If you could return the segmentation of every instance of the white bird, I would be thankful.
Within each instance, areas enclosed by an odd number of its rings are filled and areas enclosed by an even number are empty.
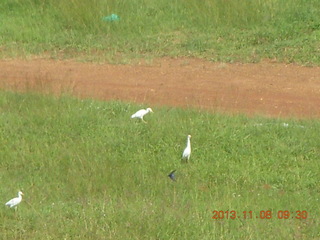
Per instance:
[[[187,145],[183,152],[182,157],[182,159],[186,159],[187,163],[188,162],[191,154],[191,145],[190,138],[191,140],[191,135],[188,135],[187,138]]]
[[[10,207],[11,208],[17,206],[22,200],[22,195],[24,195],[20,190],[18,193],[18,197],[12,199],[5,204],[5,205]]]
[[[147,113],[152,112],[154,111],[150,108],[146,108],[148,109],[142,109],[138,111],[131,116],[131,118],[139,118],[144,122],[146,123],[146,120],[145,122],[143,118]]]

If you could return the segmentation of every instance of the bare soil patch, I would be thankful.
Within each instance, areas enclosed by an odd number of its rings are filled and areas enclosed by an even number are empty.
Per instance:
[[[27,90],[50,91],[58,94],[64,91],[69,91],[78,97],[105,100],[113,99],[140,103],[146,106],[163,105],[185,107],[193,107],[208,110],[229,113],[242,113],[250,115],[260,115],[273,117],[320,118],[320,67],[305,67],[292,64],[284,64],[269,62],[254,64],[237,64],[215,63],[197,59],[188,59],[184,58],[172,59],[165,58],[152,61],[152,63],[141,62],[129,65],[120,65],[89,63],[84,63],[68,60],[68,61],[40,59],[24,60],[0,60],[0,87],[18,90]]]

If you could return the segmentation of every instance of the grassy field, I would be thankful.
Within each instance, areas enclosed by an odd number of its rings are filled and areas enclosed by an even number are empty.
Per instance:
[[[31,93],[17,93],[1,91],[0,96],[0,177],[2,184],[0,191],[0,200],[3,204],[22,190],[25,194],[22,202],[16,210],[0,207],[0,225],[1,239],[167,239],[320,239],[319,221],[320,207],[319,201],[320,147],[319,136],[320,124],[318,120],[293,120],[267,119],[259,117],[231,116],[165,107],[153,107],[154,113],[146,116],[147,125],[129,116],[143,106],[117,102],[105,102],[90,100],[79,100],[66,96],[54,97]],[[189,163],[181,162],[180,157],[185,146],[188,133],[192,135],[192,155]],[[212,219],[217,215],[212,211],[224,211],[224,219]],[[170,180],[167,175],[176,168],[176,182]],[[290,211],[291,215],[286,220],[280,211]]]
[[[60,96],[44,95],[31,92],[19,93],[0,90],[0,177],[2,185],[0,191],[0,235],[2,240],[11,239],[190,239],[320,239],[320,185],[320,163],[319,120],[271,119],[238,115],[228,116],[218,113],[209,113],[193,109],[183,109],[155,106],[154,113],[146,116],[147,124],[129,117],[138,109],[148,107],[125,103],[75,99],[66,94]],[[320,0],[268,0],[264,1],[218,0],[188,0],[184,1],[162,0],[103,1],[99,0],[1,0],[0,5],[0,58],[44,56],[55,59],[72,58],[83,61],[106,61],[114,63],[127,63],[137,58],[178,57],[183,56],[204,58],[213,61],[238,62],[257,62],[265,58],[308,65],[320,65]],[[192,135],[192,154],[189,164],[180,160],[188,133]],[[5,208],[4,203],[17,195],[18,190],[24,191],[24,199],[16,210]],[[117,13],[121,20],[107,22],[104,17]],[[176,170],[176,183],[167,176],[172,170]]]
[[[174,57],[178,56],[199,57],[214,61],[237,62],[257,62],[265,58],[283,62],[294,62],[306,65],[320,65],[320,0],[267,0],[263,1],[221,0],[187,0],[183,1],[171,0],[133,0],[129,1],[109,0],[75,0],[71,1],[59,0],[1,0],[0,5],[1,12],[0,31],[0,57],[26,57],[42,55],[51,58],[72,58],[88,61],[107,61],[115,63],[126,63],[136,58],[154,58],[168,56]],[[121,18],[117,21],[103,21],[112,14],[116,14]]]

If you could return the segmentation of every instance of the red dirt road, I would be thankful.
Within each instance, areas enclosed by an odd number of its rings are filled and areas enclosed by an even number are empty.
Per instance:
[[[268,62],[256,64],[235,64],[213,63],[197,59],[165,59],[155,60],[151,63],[139,63],[131,65],[119,65],[88,63],[83,63],[72,61],[58,61],[42,59],[22,60],[0,60],[0,87],[18,90],[35,89],[35,90],[58,93],[62,91],[71,91],[74,95],[84,98],[90,97],[103,100],[118,99],[131,102],[142,103],[146,106],[158,106],[162,105],[186,107],[194,107],[214,111],[233,113],[244,113],[250,115],[260,115],[273,117],[320,118],[320,67],[306,67],[290,64],[290,65]]]

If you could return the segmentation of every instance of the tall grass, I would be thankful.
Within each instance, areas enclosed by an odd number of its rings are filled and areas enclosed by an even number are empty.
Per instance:
[[[201,57],[214,61],[226,61],[230,62],[239,61],[255,62],[265,58],[269,58],[287,62],[296,62],[306,64],[319,64],[320,4],[319,0],[293,0],[287,1],[281,0],[249,1],[233,0],[229,1],[221,0],[190,0],[184,1],[170,0],[134,0],[130,1],[76,0],[71,1],[57,0],[53,1],[21,0],[3,0],[0,4],[1,11],[0,32],[1,57],[36,54],[45,55],[55,58],[73,57],[86,60],[99,60],[115,62],[120,62],[128,59],[146,57],[180,56]],[[103,17],[107,16],[113,13],[120,15],[120,21],[110,22],[103,21]]]
[[[0,189],[0,202],[5,203],[21,189],[26,195],[16,211],[0,207],[0,225],[1,239],[315,239],[320,238],[319,225],[319,157],[320,153],[319,132],[320,125],[318,120],[286,120],[251,118],[239,115],[231,117],[192,110],[183,110],[175,108],[153,107],[154,113],[146,116],[147,124],[130,119],[130,115],[143,106],[114,102],[102,102],[90,100],[78,100],[65,96],[59,98],[29,93],[21,94],[1,91],[0,96],[0,177],[2,185]],[[188,134],[192,135],[192,155],[189,163],[183,163],[180,159]],[[233,219],[212,219],[214,210],[236,210],[239,218]],[[289,219],[278,219],[277,214],[279,210],[294,212]],[[296,211],[308,211],[307,219],[292,218]],[[259,219],[260,212],[270,210],[273,214],[271,219]],[[166,175],[176,168],[177,181],[173,182]],[[253,211],[253,219],[244,219],[242,211]]]

